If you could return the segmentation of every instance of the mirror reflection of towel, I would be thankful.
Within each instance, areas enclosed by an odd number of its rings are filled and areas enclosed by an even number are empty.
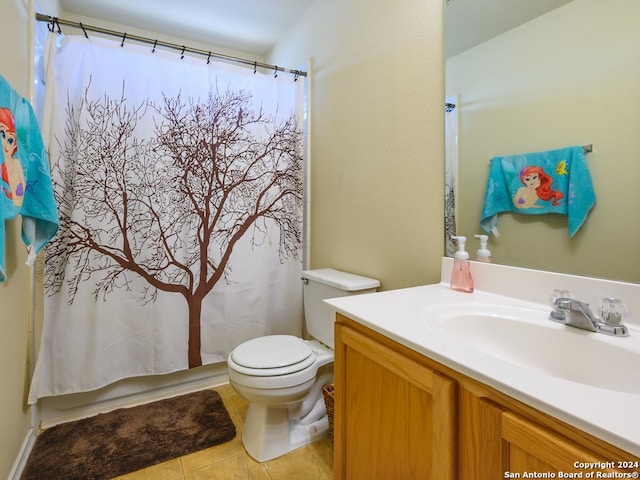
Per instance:
[[[566,215],[568,219],[568,230],[571,237],[575,234],[585,221],[589,212],[596,202],[594,189],[582,146],[573,146],[561,149],[508,156],[500,156],[492,158],[480,223],[484,231],[499,236],[497,228],[497,218],[499,213],[510,212],[532,215],[552,213]]]

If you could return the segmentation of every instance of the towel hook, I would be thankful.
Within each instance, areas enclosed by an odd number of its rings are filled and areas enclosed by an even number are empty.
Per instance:
[[[84,34],[87,39],[89,38],[85,28],[81,22],[79,22],[79,26],[80,26]]]

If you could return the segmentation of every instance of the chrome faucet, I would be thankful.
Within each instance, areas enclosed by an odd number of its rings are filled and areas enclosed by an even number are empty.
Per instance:
[[[554,309],[550,314],[550,318],[555,321],[570,326],[594,332],[602,333],[615,336],[628,336],[628,330],[622,323],[621,315],[614,313],[603,315],[602,319],[597,318],[586,303],[567,297],[555,298],[554,305]]]

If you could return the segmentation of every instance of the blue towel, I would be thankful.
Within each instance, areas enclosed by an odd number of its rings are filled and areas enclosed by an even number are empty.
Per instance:
[[[499,236],[497,228],[497,217],[500,212],[511,212],[532,215],[552,213],[566,215],[568,219],[568,227],[570,238],[574,235],[585,221],[589,212],[596,202],[594,189],[582,146],[574,146],[550,151],[530,153],[519,155],[496,157],[492,158],[480,223],[484,231]]]
[[[57,209],[54,198],[48,159],[35,115],[31,104],[17,93],[4,78],[0,75],[0,138],[2,146],[0,153],[0,282],[6,281],[5,262],[5,241],[4,222],[18,215],[22,215],[22,239],[29,248],[28,264],[32,265],[36,255],[55,234],[59,223]]]

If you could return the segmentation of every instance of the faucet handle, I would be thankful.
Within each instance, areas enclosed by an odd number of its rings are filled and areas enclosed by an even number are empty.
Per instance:
[[[561,299],[559,298],[572,299],[574,298],[572,294],[569,290],[559,289],[554,289],[550,295],[548,300],[552,308],[556,309],[556,300]]]
[[[600,317],[601,321],[610,326],[622,326],[628,314],[628,309],[622,300],[615,298],[604,297],[599,304],[600,310]]]
[[[573,295],[567,290],[559,289],[554,289],[549,298],[549,303],[551,304],[552,310],[550,314],[551,319],[560,323],[565,323],[567,314],[570,312],[573,299]]]
[[[566,297],[562,297],[555,300],[555,310],[558,312],[567,313],[572,310],[572,305],[580,303],[571,298]]]

